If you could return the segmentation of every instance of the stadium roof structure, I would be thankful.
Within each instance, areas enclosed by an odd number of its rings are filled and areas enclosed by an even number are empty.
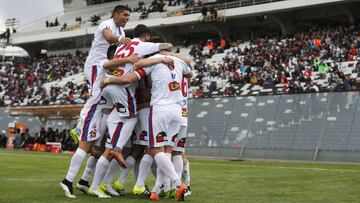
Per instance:
[[[79,104],[75,105],[61,105],[39,106],[25,106],[11,107],[7,107],[4,109],[9,110],[9,115],[16,116],[35,116],[45,118],[51,118],[49,117],[56,118],[71,119],[79,115],[80,112],[83,106],[83,104]]]

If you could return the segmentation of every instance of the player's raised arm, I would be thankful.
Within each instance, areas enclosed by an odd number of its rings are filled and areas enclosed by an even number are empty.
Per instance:
[[[168,63],[172,63],[175,61],[171,58],[167,57],[150,57],[152,58],[143,59],[137,62],[133,65],[133,69],[136,70],[141,68],[145,68],[159,63],[170,64]]]
[[[141,59],[136,55],[135,54],[125,58],[116,58],[112,59],[105,63],[104,62],[103,68],[109,70],[116,68],[122,65],[127,63],[131,63],[133,64],[139,61]]]
[[[104,37],[106,40],[107,41],[111,44],[111,43],[115,43],[120,42],[121,44],[125,44],[127,45],[131,43],[131,38],[126,37],[122,36],[117,36],[113,35],[111,30],[107,28],[105,28],[102,32]]]
[[[131,84],[145,77],[146,76],[146,72],[142,69],[138,69],[138,70],[133,71],[135,72],[128,73],[120,77],[112,77],[114,76],[105,77],[102,79],[100,85],[101,89],[102,89],[108,85],[112,84],[119,85],[124,85]]]
[[[166,50],[171,51],[173,47],[174,46],[170,43],[160,43],[159,48],[159,50]]]

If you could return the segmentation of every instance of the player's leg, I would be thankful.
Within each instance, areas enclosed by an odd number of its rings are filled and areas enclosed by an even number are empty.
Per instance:
[[[95,167],[99,157],[100,157],[104,150],[104,144],[106,144],[102,141],[105,139],[106,140],[105,134],[107,130],[107,120],[109,112],[109,110],[107,109],[102,109],[103,115],[100,124],[99,129],[100,137],[96,142],[90,157],[88,158],[86,166],[84,171],[82,177],[78,183],[77,182],[76,188],[83,192],[87,194],[89,187],[90,187],[89,183],[90,179],[92,176]]]
[[[183,197],[182,193],[187,189],[186,185],[181,183],[180,179],[177,175],[174,167],[172,163],[170,158],[166,154],[165,147],[168,143],[167,139],[168,141],[173,137],[167,136],[166,132],[171,133],[170,128],[174,127],[176,133],[179,129],[175,127],[179,126],[180,119],[176,119],[181,113],[181,108],[177,109],[172,107],[154,106],[150,108],[149,119],[149,128],[148,132],[150,153],[153,157],[158,167],[166,176],[170,178],[171,182],[176,186],[177,190],[177,195],[176,199],[179,200]],[[158,173],[157,178],[161,179]]]
[[[78,172],[80,168],[82,163],[86,156],[91,150],[93,146],[93,141],[99,139],[100,134],[97,130],[101,119],[101,110],[96,103],[91,105],[90,106],[91,102],[86,105],[87,114],[84,120],[83,125],[81,132],[80,141],[78,148],[75,152],[73,156],[66,176],[60,184],[61,187],[64,191],[66,196],[70,198],[77,198],[73,193],[72,183]],[[92,100],[93,104],[96,100]]]

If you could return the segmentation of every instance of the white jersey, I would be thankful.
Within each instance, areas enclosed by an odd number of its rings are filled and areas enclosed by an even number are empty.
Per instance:
[[[125,32],[124,32],[122,27],[117,27],[114,21],[111,17],[111,19],[101,22],[94,34],[94,38],[89,54],[87,58],[86,63],[94,65],[94,64],[98,64],[103,60],[107,59],[107,51],[110,45],[108,41],[104,38],[103,33],[102,33],[104,29],[110,29],[113,35],[117,36],[121,36],[125,37]]]
[[[114,58],[125,58],[130,56],[134,54],[138,54],[138,57],[142,58],[147,55],[152,54],[153,54],[159,51],[159,43],[145,42],[141,41],[139,38],[135,38],[131,40],[131,44],[127,46],[125,45],[121,45],[117,47]],[[112,75],[117,76],[121,76],[127,73],[132,71],[133,64],[129,63],[120,66],[115,70],[110,72],[109,74]]]
[[[117,108],[118,112],[114,117],[123,117],[134,116],[137,112],[135,101],[135,93],[136,85],[109,85],[104,88],[103,92],[109,92],[111,95],[111,101]],[[141,58],[147,55],[155,53],[159,51],[159,43],[143,42],[137,38],[134,38],[129,46],[124,45],[120,45],[117,49],[115,53],[115,58],[124,58],[129,56],[133,54],[137,54]],[[132,71],[133,64],[127,63],[108,73],[108,74],[116,76],[121,76],[127,73]],[[110,119],[117,120],[116,118],[112,118]]]
[[[151,66],[147,68],[137,70],[136,72],[139,78],[143,78],[147,75],[151,75],[152,84],[151,97],[151,101],[150,105],[167,105],[177,103],[181,103],[184,99],[181,88],[182,78],[183,80],[183,75],[190,73],[190,69],[185,62],[178,58],[170,56],[167,56],[174,59],[174,63],[167,65],[161,63]],[[151,57],[164,57],[164,55],[156,54],[156,55]]]

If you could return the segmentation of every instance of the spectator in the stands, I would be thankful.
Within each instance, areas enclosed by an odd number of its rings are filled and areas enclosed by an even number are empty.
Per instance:
[[[23,143],[23,141],[21,135],[21,129],[19,128],[17,129],[16,130],[16,131],[14,135],[13,146],[14,144],[14,149],[18,149],[21,148],[21,147]]]
[[[0,133],[0,148],[6,148],[7,146],[7,136],[5,130],[2,130]]]

